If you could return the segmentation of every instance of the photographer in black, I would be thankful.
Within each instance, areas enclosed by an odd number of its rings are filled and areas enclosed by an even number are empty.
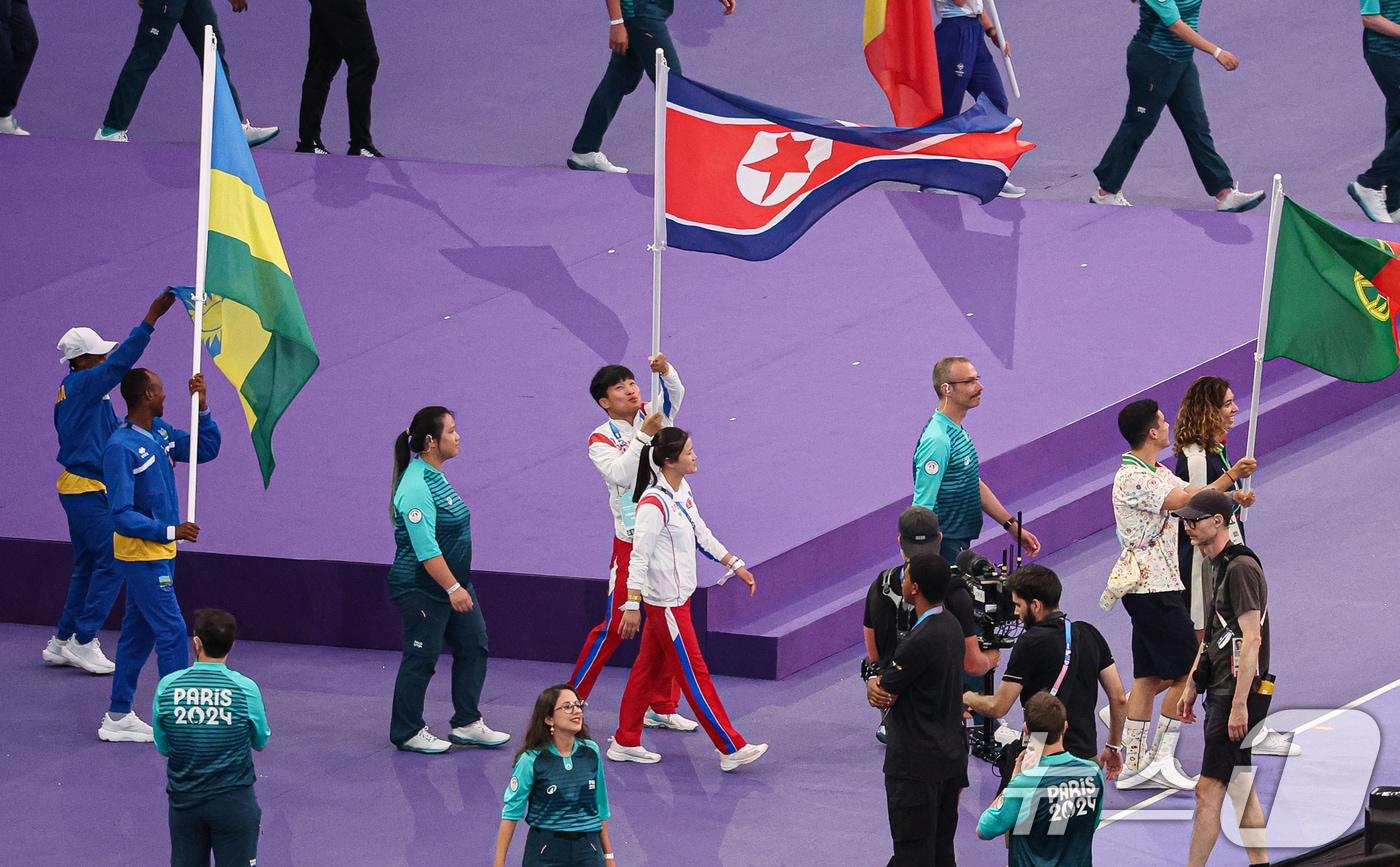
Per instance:
[[[904,564],[881,572],[870,587],[865,604],[864,629],[866,659],[862,661],[862,679],[867,680],[881,670],[892,658],[898,642],[912,627],[916,615],[913,606],[902,599],[901,590],[904,575],[911,558],[921,553],[938,554],[943,538],[936,514],[928,508],[913,506],[904,511],[899,518],[899,544]],[[979,628],[975,615],[972,598],[963,582],[954,579],[950,584],[944,602],[945,608],[958,620],[963,636],[963,669],[966,675],[979,677],[995,668],[999,659],[999,651],[992,649],[984,651],[978,642]],[[877,739],[885,743],[885,726],[882,722],[876,733]]]
[[[963,701],[973,712],[996,718],[1006,713],[1019,696],[1022,703],[1043,690],[1058,698],[1066,708],[1068,727],[1063,739],[1065,750],[1080,758],[1099,761],[1108,780],[1115,778],[1122,767],[1122,734],[1127,712],[1127,700],[1110,649],[1098,630],[1085,621],[1071,621],[1058,607],[1063,587],[1057,575],[1047,567],[1031,564],[1015,571],[1008,580],[1015,609],[1026,629],[1013,648],[1002,680],[994,696],[981,695],[970,691],[963,694]],[[1111,710],[1109,743],[1100,755],[1097,744],[1095,711],[1099,684],[1104,688]]]
[[[916,621],[882,672],[867,681],[867,699],[872,706],[887,710],[888,744],[883,768],[894,854],[888,863],[892,867],[956,864],[954,849],[960,791],[968,785],[966,745],[960,700],[962,643],[961,629],[942,604],[952,574],[947,562],[936,554],[920,552],[911,558],[902,583],[902,597],[915,607]]]
[[[1205,865],[1220,832],[1221,809],[1227,787],[1240,819],[1241,834],[1251,864],[1266,864],[1269,859],[1264,843],[1265,818],[1255,788],[1248,737],[1267,717],[1274,688],[1274,676],[1269,673],[1270,653],[1267,585],[1259,559],[1248,547],[1232,542],[1228,525],[1234,513],[1234,501],[1223,493],[1208,489],[1195,493],[1185,507],[1175,511],[1193,545],[1211,562],[1211,582],[1204,639],[1177,709],[1184,723],[1195,723],[1194,703],[1198,693],[1205,693],[1204,749],[1201,774],[1195,790],[1196,804],[1188,865]]]

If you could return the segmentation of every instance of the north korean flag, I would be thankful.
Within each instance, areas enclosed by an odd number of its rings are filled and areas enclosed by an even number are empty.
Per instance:
[[[672,72],[669,76],[666,122],[666,209],[668,246],[761,261],[782,253],[831,208],[864,187],[880,181],[899,181],[971,194],[986,203],[996,197],[1016,160],[1035,145],[1016,139],[1022,123],[1001,113],[983,97],[967,112],[920,127],[871,127],[799,114],[727,93]]]

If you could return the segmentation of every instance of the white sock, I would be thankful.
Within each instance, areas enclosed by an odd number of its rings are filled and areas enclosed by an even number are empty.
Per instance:
[[[1153,750],[1151,760],[1165,762],[1173,759],[1180,732],[1180,720],[1170,718],[1164,715],[1159,715],[1156,741]]]
[[[1125,772],[1138,771],[1145,763],[1144,751],[1146,747],[1147,733],[1149,722],[1145,720],[1135,720],[1130,718],[1126,721],[1123,737],[1125,749]]]

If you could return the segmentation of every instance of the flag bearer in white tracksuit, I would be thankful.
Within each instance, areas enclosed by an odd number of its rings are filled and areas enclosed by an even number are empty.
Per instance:
[[[650,686],[668,676],[680,676],[681,687],[704,729],[721,755],[721,770],[732,771],[761,757],[768,745],[748,743],[732,725],[711,680],[691,621],[690,598],[696,588],[696,550],[726,566],[754,590],[756,582],[741,560],[718,541],[703,522],[685,477],[697,471],[696,457],[689,434],[677,427],[663,428],[642,452],[635,490],[636,518],[621,631],[625,639],[638,633],[643,603],[647,613],[639,652],[622,699],[618,728],[606,756],[614,761],[658,762],[661,756],[642,747],[640,737],[651,690]]]

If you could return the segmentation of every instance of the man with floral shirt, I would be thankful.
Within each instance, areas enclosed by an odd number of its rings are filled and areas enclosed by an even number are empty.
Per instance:
[[[1129,445],[1113,483],[1112,496],[1117,536],[1123,549],[1101,603],[1107,610],[1120,595],[1132,622],[1133,681],[1124,736],[1124,769],[1116,785],[1121,789],[1151,788],[1194,789],[1197,778],[1186,774],[1174,756],[1181,720],[1173,715],[1199,648],[1184,597],[1176,546],[1179,521],[1169,513],[1184,506],[1202,487],[1189,484],[1156,461],[1160,454],[1171,447],[1170,427],[1155,400],[1145,399],[1128,404],[1118,415],[1119,430]],[[1241,505],[1251,505],[1255,494],[1231,490],[1234,482],[1253,474],[1256,460],[1245,456],[1208,487],[1232,494]],[[1156,696],[1166,691],[1152,749],[1147,750],[1147,733]]]

